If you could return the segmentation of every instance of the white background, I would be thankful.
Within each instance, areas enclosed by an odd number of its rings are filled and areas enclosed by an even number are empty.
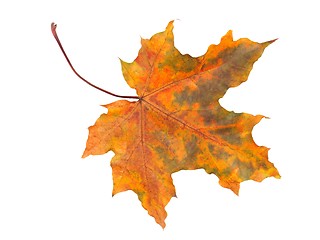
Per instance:
[[[93,240],[108,239],[170,240],[189,239],[320,239],[319,226],[320,221],[319,166],[319,75],[319,10],[317,1],[201,1],[140,1],[61,1],[12,1],[0,2],[0,151],[0,240],[25,239],[41,240],[62,239]],[[50,25],[53,20],[58,24],[58,34],[76,69],[94,84],[119,94],[134,94],[123,79],[118,57],[126,61],[134,60],[140,47],[140,37],[150,38],[153,34],[164,30],[168,22],[175,19],[175,43],[180,52],[198,56],[204,54],[210,43],[218,44],[221,37],[231,28],[235,39],[246,37],[258,42],[279,38],[277,42],[268,47],[259,61],[255,64],[248,81],[237,88],[229,90],[220,102],[226,109],[254,114],[262,114],[269,117],[254,128],[253,135],[257,143],[271,148],[269,156],[283,177],[279,180],[271,178],[259,183],[249,181],[242,183],[239,197],[219,186],[217,177],[207,174],[202,170],[181,172],[172,174],[178,197],[171,200],[167,207],[167,226],[164,231],[142,207],[135,194],[130,191],[111,197],[112,181],[110,162],[113,153],[81,159],[88,133],[87,129],[106,110],[99,106],[117,100],[84,84],[70,70],[50,31]]]

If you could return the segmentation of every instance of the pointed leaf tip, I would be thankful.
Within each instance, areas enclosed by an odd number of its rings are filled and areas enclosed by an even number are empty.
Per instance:
[[[173,20],[169,22],[166,28],[166,31],[172,31],[174,27],[174,20]]]
[[[232,30],[230,30],[221,38],[221,42],[226,41],[233,41],[233,34]]]
[[[279,39],[277,38],[266,42],[264,42],[261,44],[265,47],[266,47],[275,42]]]

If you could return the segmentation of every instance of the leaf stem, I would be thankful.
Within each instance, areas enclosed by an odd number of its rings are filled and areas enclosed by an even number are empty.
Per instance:
[[[89,85],[103,92],[113,96],[121,98],[140,99],[138,96],[125,96],[112,93],[93,84],[88,81],[81,76],[74,68],[65,51],[60,41],[56,31],[57,26],[55,23],[51,23],[51,29],[52,33],[60,48],[64,56],[73,72],[82,80]]]

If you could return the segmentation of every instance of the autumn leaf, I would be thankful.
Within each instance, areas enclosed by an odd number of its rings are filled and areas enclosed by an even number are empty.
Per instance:
[[[240,183],[246,180],[253,180],[259,182],[268,177],[280,178],[279,173],[272,163],[268,161],[268,148],[256,144],[252,137],[252,128],[264,117],[260,115],[255,116],[245,113],[237,113],[228,111],[221,107],[218,101],[230,87],[235,87],[246,81],[255,61],[259,59],[266,47],[275,40],[262,43],[257,43],[245,38],[234,41],[231,30],[223,37],[218,45],[211,44],[206,53],[202,56],[194,58],[187,54],[182,54],[174,47],[173,22],[170,22],[164,32],[157,33],[150,39],[141,39],[141,48],[137,57],[132,63],[121,61],[123,75],[129,86],[136,89],[137,96],[119,96],[125,98],[132,98],[132,101],[121,100],[105,105],[108,111],[100,116],[94,125],[89,128],[89,136],[82,158],[92,155],[99,155],[112,151],[116,154],[111,161],[113,180],[113,195],[130,189],[136,193],[143,206],[155,220],[159,224],[164,228],[166,215],[165,207],[172,197],[176,196],[175,189],[171,174],[183,170],[203,169],[209,174],[215,174],[219,179],[219,184],[223,187],[228,188],[238,195]]]

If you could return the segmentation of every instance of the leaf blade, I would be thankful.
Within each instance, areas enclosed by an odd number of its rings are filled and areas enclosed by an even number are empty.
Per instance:
[[[215,174],[219,179],[219,184],[223,187],[228,188],[238,195],[241,182],[248,180],[261,181],[267,177],[280,178],[279,172],[268,159],[268,148],[256,144],[252,137],[252,129],[264,117],[260,115],[254,116],[250,114],[230,112],[221,107],[218,101],[230,87],[235,87],[247,80],[254,63],[259,59],[266,47],[276,40],[263,43],[257,43],[245,38],[234,41],[230,30],[221,40],[219,45],[210,45],[206,53],[202,56],[194,58],[187,54],[183,55],[174,47],[173,21],[168,24],[165,31],[156,34],[149,39],[141,39],[142,46],[136,59],[131,63],[127,63],[121,60],[123,75],[130,87],[135,88],[140,99],[136,103],[123,100],[106,105],[108,113],[102,114],[95,124],[89,128],[89,135],[86,148],[83,156],[102,154],[112,150],[115,154],[111,161],[114,182],[113,195],[124,191],[131,190],[137,194],[142,205],[155,220],[164,228],[166,215],[165,207],[171,198],[176,196],[171,174],[181,170],[190,170],[202,168],[209,174]]]

